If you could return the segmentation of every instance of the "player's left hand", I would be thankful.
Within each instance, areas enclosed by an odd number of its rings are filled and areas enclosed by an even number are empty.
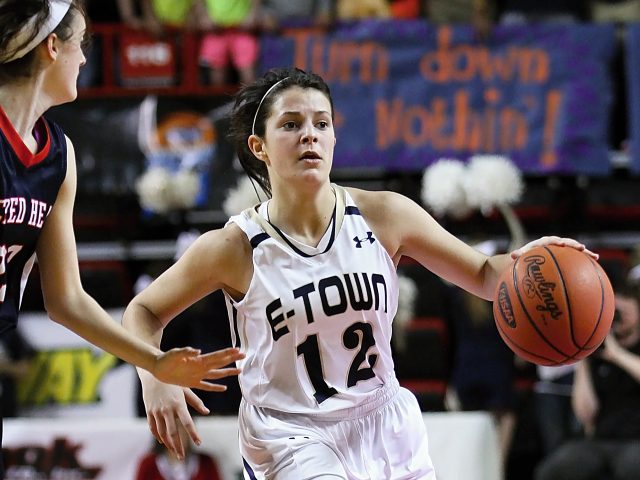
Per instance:
[[[539,246],[554,245],[568,247],[581,251],[593,258],[594,260],[598,260],[599,255],[587,249],[585,245],[571,238],[566,238],[555,236],[545,236],[530,242],[518,249],[514,250],[510,253],[511,258],[516,259],[525,253],[529,250]]]
[[[239,374],[240,369],[226,366],[245,357],[237,348],[228,348],[204,354],[198,350],[190,347],[175,348],[158,355],[153,369],[151,373],[160,381],[185,387],[219,392],[226,390],[226,386],[213,383],[205,380],[215,380]]]

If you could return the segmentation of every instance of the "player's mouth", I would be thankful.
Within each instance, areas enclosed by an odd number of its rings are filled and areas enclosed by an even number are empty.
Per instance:
[[[313,151],[305,151],[299,158],[300,160],[311,161],[317,161],[321,160],[321,157],[317,152]]]

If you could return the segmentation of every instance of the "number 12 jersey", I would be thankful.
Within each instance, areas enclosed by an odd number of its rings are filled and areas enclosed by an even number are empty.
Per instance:
[[[237,364],[242,370],[239,380],[245,401],[255,406],[293,413],[335,413],[368,403],[385,384],[396,382],[390,344],[393,319],[397,310],[398,292],[396,268],[388,253],[376,238],[346,190],[335,184],[336,204],[329,227],[317,247],[310,247],[295,240],[269,222],[266,202],[230,218],[246,233],[253,249],[253,275],[248,291],[242,300],[236,302],[226,294],[233,343],[247,356]]]

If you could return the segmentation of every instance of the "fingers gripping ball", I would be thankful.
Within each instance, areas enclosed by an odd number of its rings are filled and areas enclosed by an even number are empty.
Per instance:
[[[571,364],[588,356],[603,342],[610,329],[614,313],[614,296],[612,287],[606,274],[599,264],[589,256],[573,248],[549,245],[532,249],[521,256],[501,275],[494,297],[493,308],[494,317],[499,333],[507,345],[520,357],[535,364],[552,366]]]

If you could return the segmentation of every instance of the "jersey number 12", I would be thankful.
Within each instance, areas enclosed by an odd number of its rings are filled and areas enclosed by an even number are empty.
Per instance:
[[[342,337],[343,345],[350,350],[358,349],[350,365],[347,380],[347,388],[352,387],[361,381],[375,377],[373,369],[377,360],[377,354],[367,355],[368,350],[376,344],[371,324],[358,321],[347,328]],[[317,402],[321,403],[337,393],[336,389],[327,384],[324,377],[317,334],[306,336],[304,341],[297,346],[297,355],[302,355],[310,381],[315,391],[314,396]],[[361,367],[365,359],[369,366]]]

